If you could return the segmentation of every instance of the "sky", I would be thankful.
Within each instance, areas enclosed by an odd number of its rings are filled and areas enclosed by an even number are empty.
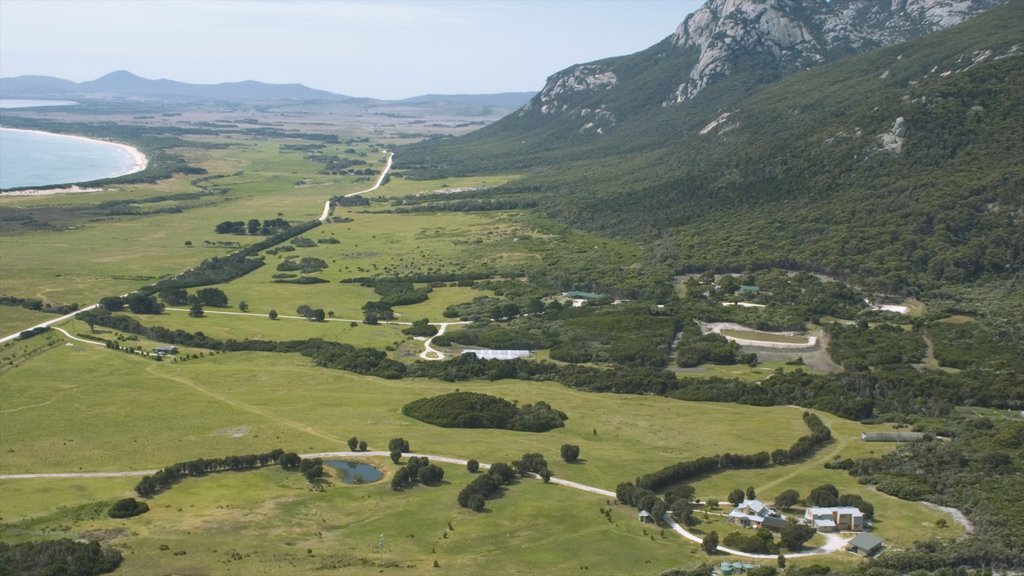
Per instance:
[[[0,0],[0,78],[27,74],[53,76],[81,83],[120,69],[148,78],[207,83],[253,80],[272,83],[297,83],[349,96],[397,99],[432,93],[463,93],[534,92],[541,89],[547,76],[574,64],[637,52],[673,34],[675,27],[704,2],[697,0],[483,0],[468,1],[401,0]]]

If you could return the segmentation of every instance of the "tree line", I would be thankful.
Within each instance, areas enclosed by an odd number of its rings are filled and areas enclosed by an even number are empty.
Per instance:
[[[184,478],[191,476],[203,476],[211,472],[248,470],[278,463],[286,452],[280,449],[261,454],[234,455],[220,458],[206,459],[202,458],[174,464],[158,470],[155,474],[144,476],[135,487],[136,494],[143,497],[150,497],[169,488]]]

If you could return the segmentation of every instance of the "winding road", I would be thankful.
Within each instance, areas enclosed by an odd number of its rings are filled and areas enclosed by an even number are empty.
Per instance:
[[[360,191],[347,194],[343,197],[352,197],[376,190],[382,185],[385,178],[392,166],[393,153],[385,151],[387,155],[386,164],[384,168],[381,172],[373,186],[365,190]],[[324,223],[329,219],[332,207],[332,202],[329,198],[326,202],[322,213],[318,220]]]
[[[143,470],[143,471],[17,474],[0,474],[0,480],[124,477],[134,477],[154,474],[157,470]],[[837,534],[825,534],[827,541],[824,546],[803,552],[786,554],[787,558],[805,557],[826,554],[842,549],[848,540]],[[390,452],[382,451],[338,451],[336,452],[318,452],[299,455],[303,458],[350,458],[373,457],[390,457]],[[551,476],[549,483],[611,498],[616,498],[615,492]],[[703,541],[699,536],[687,530],[666,514],[663,519],[673,531],[688,540],[699,544]],[[464,459],[439,455],[415,453],[404,453],[405,457],[425,457],[433,461],[465,466],[468,461]],[[767,559],[777,559],[777,554],[753,554],[719,545],[717,550],[731,555],[748,558]],[[481,463],[479,468],[486,469],[490,468],[490,464]],[[537,474],[527,474],[532,479],[541,479]]]

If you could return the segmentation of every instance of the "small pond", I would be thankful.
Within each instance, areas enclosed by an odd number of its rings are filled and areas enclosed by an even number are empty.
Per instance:
[[[324,460],[324,464],[333,468],[339,471],[343,482],[346,484],[366,484],[378,481],[382,478],[383,473],[378,469],[371,465],[359,462],[340,460]]]

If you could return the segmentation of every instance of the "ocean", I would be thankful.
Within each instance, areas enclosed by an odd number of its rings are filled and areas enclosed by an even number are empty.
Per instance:
[[[136,171],[136,161],[125,147],[116,144],[49,133],[4,129],[0,129],[0,189],[40,186],[85,182],[123,175]]]

